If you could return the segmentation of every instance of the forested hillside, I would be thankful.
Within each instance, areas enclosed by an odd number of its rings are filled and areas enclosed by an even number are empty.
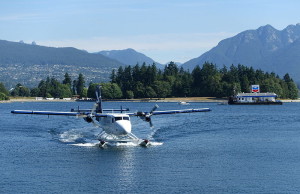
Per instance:
[[[93,54],[85,51],[70,47],[60,48],[41,46],[34,44],[30,44],[0,40],[0,82],[3,82],[6,86],[10,88],[14,86],[18,83],[28,86],[33,87],[40,82],[42,78],[46,78],[47,76],[54,77],[58,79],[62,79],[65,72],[68,72],[71,77],[75,78],[79,72],[83,73],[88,81],[109,81],[108,77],[113,68],[117,68],[123,64],[117,61],[99,54]]]

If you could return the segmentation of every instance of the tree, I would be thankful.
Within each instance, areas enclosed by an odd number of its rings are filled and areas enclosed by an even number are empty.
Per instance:
[[[52,77],[52,78],[47,77],[46,81],[42,80],[41,81],[38,86],[39,87],[31,89],[31,96],[37,96],[51,98],[49,97],[58,98],[67,98],[72,97],[72,92],[69,84],[63,84],[59,82],[59,81]]]
[[[155,81],[153,85],[153,88],[156,93],[158,98],[164,98],[170,96],[171,92],[171,86],[168,82],[164,81]]]
[[[291,79],[288,73],[284,75],[284,82],[286,83],[288,91],[286,93],[287,97],[291,99],[295,99],[298,98],[298,89],[296,85],[293,81],[293,79]]]
[[[61,83],[69,85],[71,88],[72,82],[72,81],[68,73],[65,73],[63,82]]]
[[[137,98],[143,98],[145,96],[144,93],[144,88],[145,88],[142,82],[139,81],[135,83],[134,90],[134,96]]]
[[[0,82],[0,92],[6,95],[9,95],[9,93],[7,89],[5,88],[4,84]]]
[[[77,95],[77,89],[76,89],[78,81],[77,80],[73,80],[72,91],[73,95]]]
[[[111,75],[110,74],[111,83],[117,83],[117,79],[116,81],[117,77],[115,69],[113,69]]]
[[[154,90],[151,86],[147,86],[145,89],[144,95],[146,95],[144,97],[148,98],[152,98],[157,96],[156,92]]]
[[[5,94],[1,92],[0,93],[0,100],[9,100],[9,97]]]
[[[122,92],[120,88],[117,84],[113,83],[103,83],[101,84],[102,88],[101,89],[102,93],[102,97],[108,99],[118,99],[122,97]]]
[[[200,96],[201,91],[202,81],[203,79],[202,78],[201,69],[199,65],[198,65],[193,69],[192,74],[193,81],[192,84],[192,95],[196,96]]]
[[[21,84],[19,82],[12,91],[11,94],[13,96],[27,97],[30,96],[30,90]]]
[[[164,74],[167,76],[177,76],[177,75],[179,71],[179,70],[176,64],[172,61],[165,67]]]
[[[123,97],[122,92],[119,86],[115,83],[91,83],[88,88],[87,91],[87,97],[96,99],[96,94],[95,96],[96,89],[98,85],[101,85],[101,94],[103,98],[110,99],[118,99]]]
[[[133,91],[129,90],[131,91],[126,91],[125,98],[132,99],[134,98],[134,94]]]
[[[2,82],[0,82],[0,92],[6,95],[10,94],[9,93],[8,90],[7,90]]]
[[[69,86],[69,84],[59,84],[57,90],[58,90],[57,94],[59,95],[55,97],[62,98],[68,98],[72,97],[72,92]]]
[[[80,73],[77,80],[76,86],[76,90],[77,94],[81,96],[82,98],[84,94],[83,91],[84,93],[85,82],[84,77],[82,73]]]
[[[244,92],[249,92],[250,83],[247,76],[246,75],[242,75],[240,80],[241,80],[240,86],[241,84],[241,90]]]
[[[90,83],[87,91],[87,97],[90,98],[96,99],[96,94],[95,93],[97,85],[100,85],[95,83]]]
[[[34,97],[38,97],[40,92],[39,88],[32,88],[30,92],[31,96]]]
[[[9,93],[7,89],[5,88],[4,84],[0,82],[0,100],[9,100],[9,96],[8,98]]]

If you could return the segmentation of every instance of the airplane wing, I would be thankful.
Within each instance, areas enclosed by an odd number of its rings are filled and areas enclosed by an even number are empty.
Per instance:
[[[28,114],[45,115],[50,115],[67,116],[83,116],[91,114],[91,112],[68,112],[52,111],[41,111],[25,110],[14,110],[10,112],[14,114]],[[108,115],[104,114],[95,113],[94,116],[97,117],[105,117]]]
[[[207,112],[212,110],[209,108],[200,108],[198,109],[186,109],[174,110],[158,111],[153,111],[151,114],[153,115],[170,114],[187,113],[203,112]],[[141,113],[139,112],[135,112],[137,113],[126,113],[130,116],[141,116]],[[146,115],[151,113],[147,112],[142,113]]]
[[[201,108],[199,109],[188,109],[174,110],[158,111],[153,111],[152,115],[153,114],[154,115],[167,114],[171,114],[186,113],[202,112],[207,112],[212,110],[209,108]]]

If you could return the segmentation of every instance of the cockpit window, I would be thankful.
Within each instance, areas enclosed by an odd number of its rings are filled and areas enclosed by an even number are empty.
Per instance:
[[[115,121],[122,120],[122,117],[115,117]]]
[[[115,121],[122,120],[129,120],[129,117],[115,117]]]

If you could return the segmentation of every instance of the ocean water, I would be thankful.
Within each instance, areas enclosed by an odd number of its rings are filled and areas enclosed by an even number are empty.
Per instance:
[[[132,118],[133,133],[140,138],[150,138],[155,145],[146,148],[132,145],[123,145],[100,148],[96,146],[96,137],[100,130],[82,119],[72,117],[54,116],[24,115],[14,115],[9,112],[16,109],[68,111],[72,108],[92,108],[92,102],[28,102],[24,103],[8,103],[0,104],[0,169],[0,193],[300,193],[300,103],[286,103],[281,106],[239,106],[219,105],[215,103],[192,103],[187,106],[181,106],[175,103],[157,103],[161,110],[185,108],[212,108],[211,112],[201,113],[152,116],[154,128],[150,128],[148,124],[137,118]],[[128,107],[133,112],[138,110],[149,111],[155,103],[104,102],[104,108]]]

